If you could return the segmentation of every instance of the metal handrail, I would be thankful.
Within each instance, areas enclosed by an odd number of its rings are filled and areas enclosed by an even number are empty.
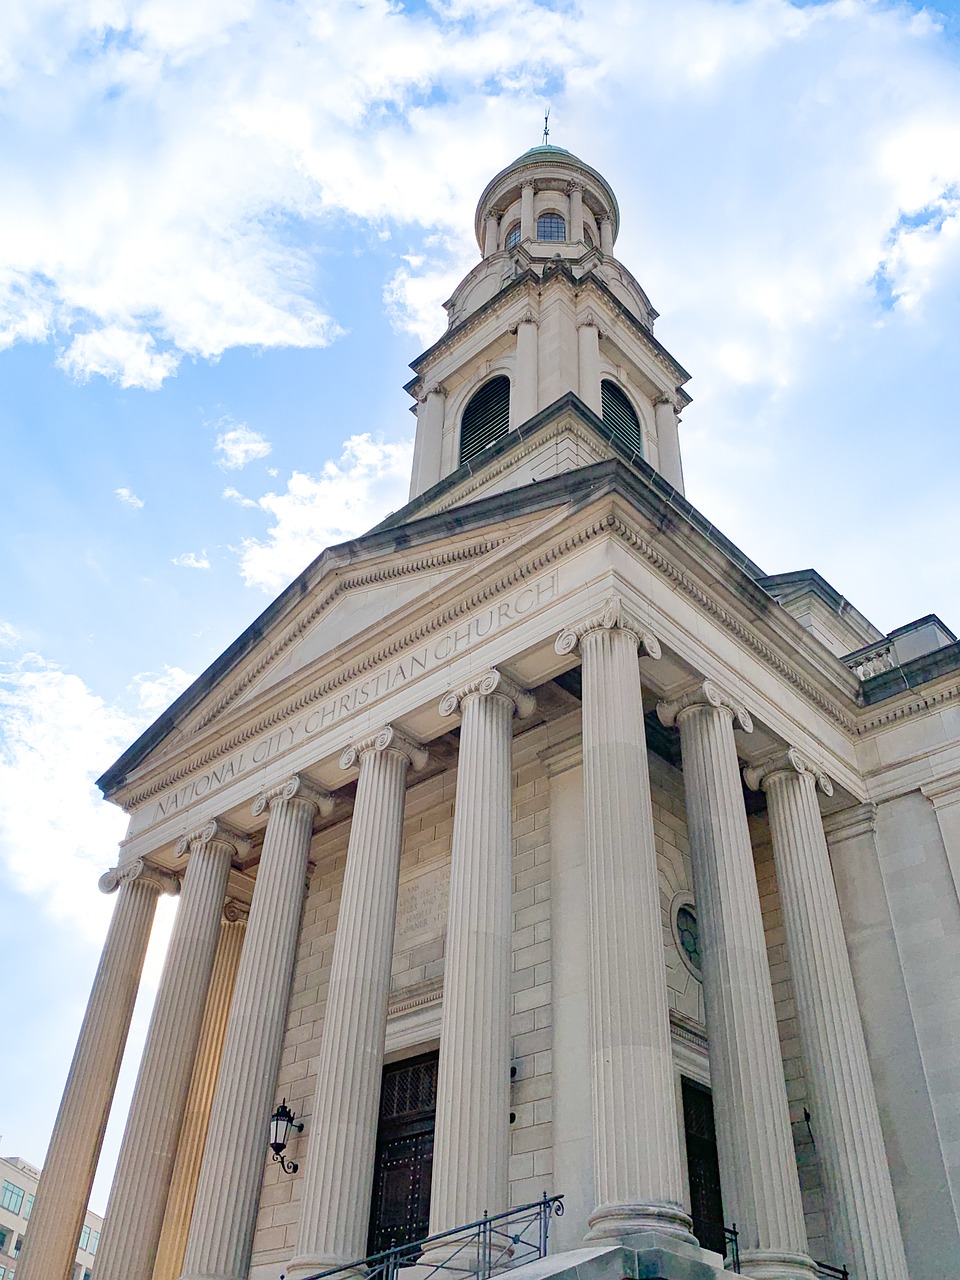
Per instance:
[[[838,1267],[820,1262],[815,1262],[818,1276],[826,1278],[826,1280],[849,1280],[849,1272],[845,1266]]]
[[[430,1280],[439,1271],[488,1280],[494,1271],[546,1256],[550,1222],[553,1216],[563,1216],[563,1195],[547,1196],[545,1192],[541,1199],[492,1216],[486,1214],[476,1221],[413,1241],[398,1245],[360,1259],[312,1274],[303,1280],[329,1280],[334,1276],[363,1275],[381,1280],[394,1280],[402,1266],[418,1263],[431,1246],[448,1244],[453,1250],[436,1263],[420,1263],[430,1268],[420,1280]],[[535,1239],[528,1238],[528,1231],[535,1235]]]
[[[729,1226],[721,1222],[709,1220],[695,1215],[692,1220],[693,1224],[694,1234],[699,1240],[698,1228],[710,1228],[716,1232],[722,1231],[724,1236],[728,1264],[727,1269],[740,1274],[739,1233],[735,1223]]]

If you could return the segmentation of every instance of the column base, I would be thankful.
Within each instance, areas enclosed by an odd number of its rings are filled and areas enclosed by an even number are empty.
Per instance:
[[[589,1229],[584,1240],[590,1243],[607,1242],[636,1248],[637,1244],[631,1241],[631,1237],[642,1237],[649,1232],[656,1232],[673,1239],[700,1248],[692,1232],[691,1218],[679,1204],[658,1202],[642,1202],[599,1206],[588,1219]]]
[[[303,1280],[307,1277],[314,1276],[322,1272],[345,1266],[349,1262],[356,1261],[352,1258],[326,1257],[301,1258],[292,1259],[281,1275],[280,1280]],[[366,1280],[366,1273],[361,1267],[354,1270],[345,1270],[341,1272],[341,1280]]]
[[[756,1280],[815,1280],[817,1270],[815,1262],[809,1256],[770,1250],[741,1250],[740,1257],[742,1274],[752,1277]]]

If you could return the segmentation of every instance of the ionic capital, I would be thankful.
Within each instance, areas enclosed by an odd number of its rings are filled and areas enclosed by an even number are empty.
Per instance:
[[[334,797],[302,775],[294,776],[260,793],[253,804],[253,815],[259,816],[276,801],[296,799],[310,803],[323,816],[328,816],[333,810],[335,803]]]
[[[824,794],[829,796],[833,794],[833,784],[827,774],[820,769],[796,749],[791,747],[766,761],[744,768],[743,775],[746,784],[751,790],[767,789],[767,782],[772,778],[779,775],[811,775]]]
[[[679,404],[676,396],[666,392],[664,392],[654,398],[654,402],[655,407],[664,406],[670,406],[676,414],[679,412]]]
[[[449,716],[459,711],[464,700],[471,696],[487,696],[496,694],[510,698],[514,705],[515,712],[520,719],[525,719],[535,711],[536,703],[534,695],[528,691],[521,688],[496,669],[491,669],[459,689],[450,691],[444,695],[439,704],[440,716]]]
[[[185,834],[179,839],[175,848],[175,855],[182,858],[188,850],[192,853],[202,846],[215,842],[226,844],[232,847],[235,852],[245,851],[250,845],[246,836],[219,819],[214,819],[195,831]]]
[[[229,923],[245,923],[249,915],[250,905],[235,899],[230,898],[225,901],[222,914],[224,922]]]
[[[731,712],[734,722],[745,732],[752,732],[753,728],[752,718],[744,706],[722,690],[711,681],[707,680],[692,689],[673,702],[660,702],[657,707],[658,718],[664,726],[669,727],[676,723],[685,710],[701,706],[707,706],[717,709],[725,708]]]
[[[418,396],[418,403],[425,404],[430,396],[435,395],[445,399],[448,391],[442,383],[435,383],[425,388],[424,388]]]
[[[372,734],[347,746],[341,754],[339,763],[342,769],[350,769],[357,765],[365,754],[383,752],[388,750],[402,754],[417,772],[426,767],[429,758],[427,750],[390,724]]]
[[[179,894],[180,884],[177,876],[158,867],[142,858],[136,858],[110,869],[99,878],[98,885],[100,891],[106,894],[112,894],[124,883],[130,881],[141,881],[153,888],[159,893]]]
[[[620,596],[612,596],[606,601],[602,610],[565,629],[555,641],[555,651],[561,655],[569,654],[580,646],[584,636],[593,631],[600,630],[621,629],[635,636],[640,651],[650,658],[660,659],[661,649],[658,639],[646,630],[643,623],[631,613]]]

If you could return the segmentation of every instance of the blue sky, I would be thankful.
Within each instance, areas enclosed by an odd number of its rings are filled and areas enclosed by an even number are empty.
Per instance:
[[[956,443],[960,420],[960,7],[838,0],[806,6],[781,0],[613,0],[547,4],[526,0],[439,0],[435,3],[231,0],[8,0],[0,16],[0,480],[0,898],[5,1023],[17,1049],[0,1060],[0,1150],[41,1163],[110,910],[95,881],[115,859],[125,820],[98,800],[92,780],[324,544],[358,534],[405,500],[413,423],[403,389],[408,362],[443,330],[442,300],[476,259],[472,209],[491,174],[539,139],[543,107],[551,105],[551,138],[599,168],[617,191],[624,220],[617,250],[661,311],[657,336],[694,375],[681,431],[689,498],[769,572],[814,566],[885,631],[930,611],[960,628],[960,471]],[[170,919],[161,917],[92,1207],[102,1209]]]

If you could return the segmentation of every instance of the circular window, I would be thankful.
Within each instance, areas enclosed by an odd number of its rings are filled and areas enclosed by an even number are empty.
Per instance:
[[[689,894],[678,894],[673,903],[671,913],[674,939],[677,949],[687,968],[699,981],[702,977],[701,968],[701,950],[699,924],[695,903]]]

